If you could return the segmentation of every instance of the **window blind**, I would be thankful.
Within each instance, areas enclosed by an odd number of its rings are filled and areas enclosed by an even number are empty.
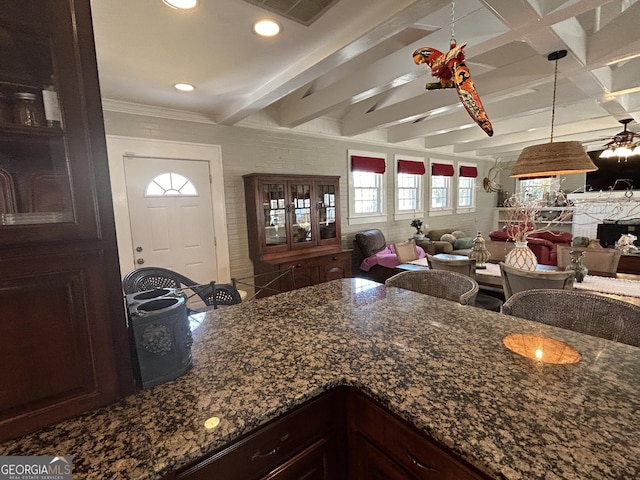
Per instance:
[[[454,176],[454,169],[453,165],[449,164],[445,164],[433,163],[431,171],[432,176]]]
[[[477,167],[473,166],[460,166],[459,169],[459,175],[460,177],[464,177],[477,178],[478,174]]]
[[[398,160],[398,173],[418,175],[424,175],[426,171],[425,167],[424,162],[418,161]]]
[[[385,159],[383,158],[361,156],[357,156],[353,155],[355,156],[351,156],[351,167],[352,171],[357,171],[384,174],[386,169]]]

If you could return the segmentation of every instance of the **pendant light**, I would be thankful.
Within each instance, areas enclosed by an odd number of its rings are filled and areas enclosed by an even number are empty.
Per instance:
[[[559,58],[564,58],[567,54],[567,50],[560,50],[548,54],[548,61],[555,61],[550,142],[545,144],[535,145],[524,148],[510,173],[511,177],[519,178],[526,177],[542,177],[589,172],[598,170],[579,141],[553,142],[553,134],[555,115],[555,105],[558,67],[557,63]]]

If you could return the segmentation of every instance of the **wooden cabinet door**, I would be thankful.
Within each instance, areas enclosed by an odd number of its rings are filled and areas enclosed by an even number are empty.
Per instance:
[[[30,0],[16,2],[0,0],[0,28],[6,40],[0,42],[3,60],[0,65],[0,91],[16,109],[21,97],[27,96],[36,120],[23,123],[16,116],[11,123],[0,122],[0,165],[15,193],[13,211],[0,212],[0,245],[22,245],[64,240],[99,240],[102,235],[99,220],[103,215],[108,220],[111,216],[98,210],[111,202],[100,98],[95,61],[89,2]],[[45,111],[52,111],[46,105],[54,105],[60,119],[47,121]],[[44,100],[54,96],[51,102]]]
[[[212,480],[297,479],[344,480],[346,441],[344,434],[344,391],[337,389],[323,395],[301,407],[250,433],[246,436],[175,474],[166,478],[176,478],[180,480]]]
[[[317,234],[317,245],[339,245],[341,240],[340,235],[340,212],[339,183],[338,178],[334,180],[316,180],[314,192],[316,201],[318,233]]]
[[[255,218],[255,225],[257,240],[259,246],[258,250],[260,255],[272,254],[279,252],[285,252],[289,250],[291,224],[288,213],[290,206],[286,181],[278,179],[265,179],[249,186],[249,190],[257,190],[255,208],[258,213]],[[255,192],[249,191],[248,197]]]
[[[396,464],[399,471],[407,471],[408,475],[398,477],[390,476],[389,478],[404,478],[420,480],[479,480],[488,478],[430,439],[414,428],[360,393],[355,393],[348,397],[348,430],[350,444],[358,443],[360,436],[372,446],[363,445],[360,451],[351,451],[350,464],[355,471],[382,472]],[[391,463],[385,462],[383,457],[371,449],[374,447],[390,459]],[[355,476],[355,480],[368,480],[373,477],[365,476]]]
[[[320,282],[326,282],[344,278],[348,278],[352,276],[351,269],[351,251],[328,255],[323,258],[321,276]]]
[[[317,245],[317,240],[318,232],[315,207],[313,200],[313,185],[312,181],[300,179],[288,181],[289,204],[288,213],[290,246],[292,250],[305,249]]]
[[[296,264],[294,272],[295,286],[297,288],[301,288],[314,285],[320,283],[320,270],[319,265],[315,262],[300,262]]]
[[[107,340],[116,336],[116,329],[126,334],[125,314],[114,309],[113,297],[103,280],[105,272],[109,271],[108,261],[101,252],[79,252],[70,254],[53,255],[0,261],[0,350],[2,354],[0,365],[0,377],[3,387],[0,392],[0,440],[8,439],[117,400],[121,392],[117,388],[118,355],[113,347],[126,347]]]
[[[352,445],[350,445],[351,453],[354,459],[354,472],[352,478],[360,480],[413,480],[414,478],[364,437],[360,435],[356,435]]]

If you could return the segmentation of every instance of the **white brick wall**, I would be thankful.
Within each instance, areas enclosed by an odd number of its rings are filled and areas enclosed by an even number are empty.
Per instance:
[[[227,126],[110,111],[104,111],[106,134],[135,137],[152,138],[184,142],[209,143],[221,146],[224,172],[224,182],[231,271],[231,276],[240,277],[253,274],[252,262],[249,258],[243,184],[242,175],[249,173],[280,173],[331,175],[340,176],[343,246],[351,248],[354,233],[369,227],[361,225],[349,226],[347,220],[348,167],[347,149],[356,149],[386,153],[391,160],[394,154],[418,155],[429,159],[429,153],[423,150],[385,143],[371,144],[372,140],[361,140],[342,138],[332,138],[326,135],[303,133],[297,134],[281,129],[260,129],[237,126]],[[482,181],[494,161],[478,161],[477,212],[470,214],[422,218],[432,228],[458,228],[473,236],[480,230],[487,239],[491,227],[496,195],[483,192]],[[372,225],[382,230],[389,242],[407,239],[414,233],[408,221],[390,222]],[[386,195],[388,211],[393,212],[393,168],[389,164]],[[439,154],[437,158],[457,158]]]

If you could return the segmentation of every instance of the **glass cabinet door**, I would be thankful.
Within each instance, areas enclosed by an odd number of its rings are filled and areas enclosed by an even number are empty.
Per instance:
[[[314,233],[312,227],[311,185],[310,183],[290,183],[291,219],[291,234],[292,248],[303,248],[309,245],[307,244],[314,241]]]
[[[0,190],[0,227],[30,224],[45,224],[69,222],[74,221],[69,166],[60,105],[58,98],[55,71],[53,36],[45,29],[28,31],[4,22],[0,16]],[[27,3],[42,3],[35,0],[27,0]]]
[[[265,239],[266,246],[287,245],[286,218],[286,212],[285,183],[266,183],[262,185],[262,198],[264,219]]]
[[[336,217],[337,211],[336,184],[318,184],[316,188],[317,196],[317,203],[318,217],[320,240],[323,241],[337,239]]]

